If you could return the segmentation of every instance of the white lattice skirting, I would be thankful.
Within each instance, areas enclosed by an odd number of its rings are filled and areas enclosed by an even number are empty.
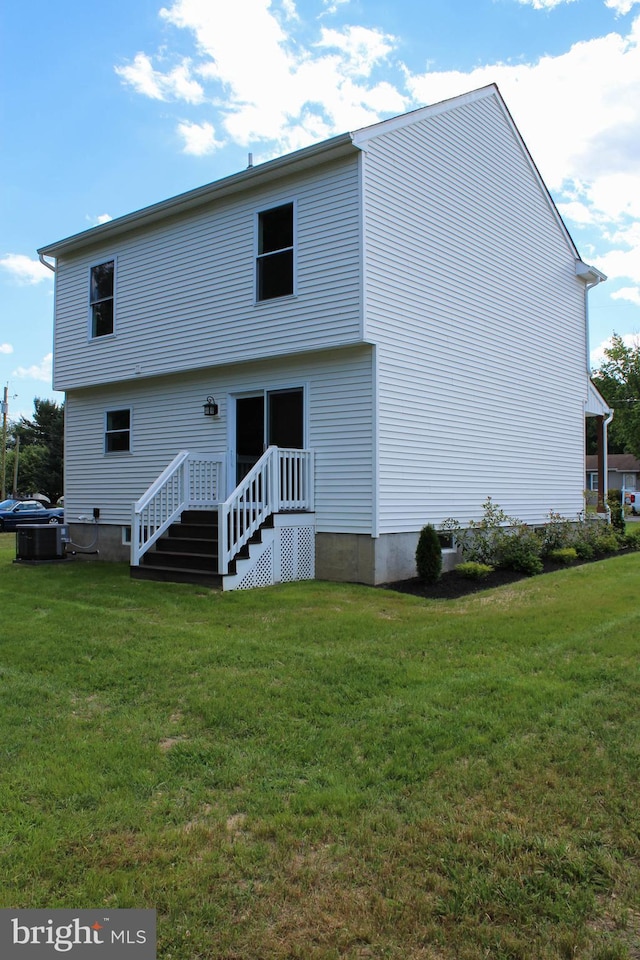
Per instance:
[[[315,579],[315,514],[277,514],[274,518],[274,527],[262,531],[263,542],[250,545],[250,557],[237,561],[237,574],[230,576],[225,576],[223,584],[224,590],[250,589],[272,585],[281,582]]]

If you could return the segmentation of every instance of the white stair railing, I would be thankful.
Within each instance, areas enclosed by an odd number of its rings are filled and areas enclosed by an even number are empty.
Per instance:
[[[227,574],[231,561],[259,528],[274,513],[285,511],[310,511],[314,510],[313,452],[308,450],[269,448],[238,485],[228,499],[219,506],[219,574]]]
[[[134,504],[133,511],[131,554],[131,566],[138,566],[142,557],[185,509],[212,509],[218,506],[223,496],[224,457],[220,455],[191,454],[187,451],[181,451],[139,500]]]

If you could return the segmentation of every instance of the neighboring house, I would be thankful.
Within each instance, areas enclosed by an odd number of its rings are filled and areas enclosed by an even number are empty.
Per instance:
[[[588,378],[586,292],[605,277],[582,262],[496,87],[492,86],[311,146],[41,248],[39,256],[56,258],[54,387],[65,392],[65,516],[77,541],[89,540],[97,523],[101,557],[126,558],[132,529],[132,563],[187,505],[197,510],[209,530],[212,508],[220,519],[221,568],[265,520],[272,525],[262,546],[243,547],[252,556],[227,586],[248,586],[305,576],[379,583],[415,575],[415,544],[423,524],[479,518],[487,496],[525,522],[541,524],[551,510],[573,518],[584,508],[584,415],[599,417],[604,450],[606,405]],[[174,534],[207,535],[185,526]],[[145,493],[171,463],[162,480]]]
[[[627,505],[635,507],[636,503],[635,495],[639,493],[638,504],[640,508],[640,461],[630,454],[607,454],[607,488],[613,490],[623,490],[627,501]],[[598,491],[599,487],[598,456],[594,455],[586,455],[586,488],[589,493]],[[632,494],[634,495],[633,503],[629,498]]]

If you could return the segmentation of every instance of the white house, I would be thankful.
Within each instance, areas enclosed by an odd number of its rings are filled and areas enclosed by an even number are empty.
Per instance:
[[[194,554],[187,540],[206,539],[218,518],[221,556],[200,545],[202,572],[237,570],[226,586],[251,586],[275,580],[314,576],[375,584],[413,575],[417,533],[427,523],[478,518],[488,495],[510,514],[537,525],[553,510],[572,518],[583,508],[585,468],[584,417],[598,416],[603,427],[609,410],[588,379],[586,291],[605,277],[583,263],[494,84],[275,159],[39,249],[40,258],[56,268],[54,387],[66,392],[66,514],[75,541],[88,542],[96,534],[101,558],[131,558],[134,567],[164,562],[172,575],[165,532],[180,538],[172,553]],[[262,543],[243,548],[251,557],[234,566],[234,555],[265,521]],[[186,508],[202,512],[183,516],[183,528],[172,526]]]

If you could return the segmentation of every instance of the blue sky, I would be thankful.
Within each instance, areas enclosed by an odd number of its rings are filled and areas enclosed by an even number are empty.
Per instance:
[[[8,383],[10,418],[32,414],[34,396],[63,399],[51,391],[53,274],[38,263],[36,248],[244,168],[250,151],[256,163],[305,145],[496,81],[581,253],[610,278],[590,294],[590,341],[595,362],[612,331],[631,337],[640,332],[640,0],[378,0],[102,0],[98,5],[79,0],[31,0],[0,7],[0,130],[0,389]]]

